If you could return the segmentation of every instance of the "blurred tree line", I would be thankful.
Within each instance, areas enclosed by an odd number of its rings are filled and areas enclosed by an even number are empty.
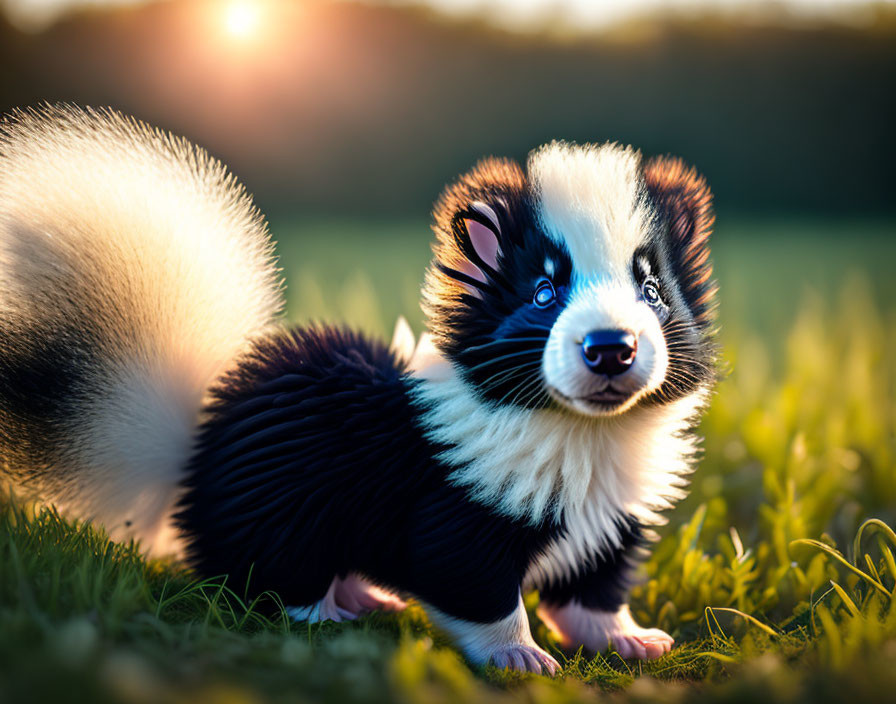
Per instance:
[[[894,157],[896,153],[896,17],[880,8],[866,25],[761,23],[718,17],[689,20],[642,20],[599,33],[574,36],[510,33],[473,21],[447,21],[426,10],[310,0],[281,7],[252,46],[224,37],[211,5],[200,0],[78,12],[37,33],[22,33],[0,16],[0,108],[6,110],[47,100],[113,106],[193,139],[227,162],[254,193],[265,211],[279,213],[424,215],[443,183],[488,153],[524,159],[529,149],[552,138],[592,141],[613,140],[635,144],[648,154],[675,152],[698,166],[713,183],[720,209],[750,213],[896,214]]]

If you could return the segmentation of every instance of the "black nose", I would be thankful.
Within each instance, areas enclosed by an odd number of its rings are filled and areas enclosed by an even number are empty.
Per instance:
[[[582,355],[589,370],[597,374],[603,374],[609,376],[618,375],[628,370],[636,358],[637,344],[636,337],[631,332],[619,330],[602,330],[588,333],[584,338],[582,346]]]

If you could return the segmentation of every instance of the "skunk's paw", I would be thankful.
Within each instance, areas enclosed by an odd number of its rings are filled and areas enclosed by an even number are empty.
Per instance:
[[[339,622],[357,619],[361,613],[342,607],[337,603],[335,595],[337,580],[333,580],[324,598],[310,605],[286,607],[286,612],[292,620],[298,622],[317,623],[325,621]]]
[[[560,668],[559,663],[548,653],[536,645],[510,643],[498,647],[492,652],[490,660],[496,667],[524,672],[544,673],[553,676]]]
[[[673,639],[662,630],[641,628],[633,619],[627,605],[615,613],[588,609],[575,602],[571,602],[561,607],[554,607],[543,604],[538,609],[539,616],[559,637],[561,646],[566,649],[574,649],[581,645],[590,652],[599,652],[611,647],[623,658],[654,659],[669,653],[674,643]]]
[[[659,629],[645,629],[635,626],[634,633],[626,632],[610,633],[609,638],[610,647],[616,651],[622,658],[656,659],[670,652],[674,644],[674,640],[666,633]]]
[[[482,666],[491,663],[500,668],[508,668],[515,671],[541,673],[553,675],[561,668],[558,662],[536,644],[531,635],[527,612],[520,594],[516,609],[506,616],[491,622],[471,621],[449,615],[430,605],[426,606],[428,615],[434,624],[451,635],[466,657],[473,665]]]
[[[406,603],[396,595],[382,588],[372,584],[356,574],[350,574],[344,579],[337,578],[334,582],[336,586],[335,596],[336,602],[343,608],[361,615],[374,610],[380,610],[390,612],[396,612],[406,608]]]
[[[294,621],[314,623],[325,621],[341,622],[355,619],[373,610],[398,611],[406,607],[405,602],[395,595],[366,581],[358,575],[350,574],[344,579],[335,577],[324,598],[312,605],[299,607],[287,607],[286,612]]]

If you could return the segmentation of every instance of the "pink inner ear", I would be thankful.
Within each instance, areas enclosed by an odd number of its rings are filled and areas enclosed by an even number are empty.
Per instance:
[[[487,283],[487,278],[479,267],[465,259],[458,263],[457,269],[462,273],[480,282]],[[459,282],[469,293],[479,298],[482,298],[482,292],[475,286],[463,282]]]
[[[465,274],[470,277],[483,283],[487,283],[487,278],[480,268],[471,262],[465,259],[464,259],[459,262],[458,269],[460,272]]]
[[[499,220],[493,208],[486,204],[480,201],[471,202],[471,208],[481,214],[486,216],[493,224],[496,232],[500,233],[501,231]]]
[[[494,270],[498,269],[497,259],[500,252],[497,236],[490,228],[474,220],[466,219],[464,222],[474,250],[484,263]]]

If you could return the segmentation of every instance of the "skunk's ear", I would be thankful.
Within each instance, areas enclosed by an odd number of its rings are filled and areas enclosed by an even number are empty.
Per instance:
[[[495,211],[488,205],[480,201],[470,204],[470,209],[458,214],[454,221],[454,235],[460,250],[469,262],[488,273],[499,271],[498,259],[501,255],[501,224]]]
[[[430,285],[430,295],[451,300],[458,292],[480,298],[497,287],[505,287],[507,283],[503,271],[506,257],[516,236],[514,224],[519,216],[519,209],[526,191],[526,180],[520,166],[511,160],[488,158],[480,162],[471,170],[445,189],[437,201],[433,210],[434,230],[437,238],[433,270],[439,273],[432,282],[438,281],[444,288],[437,293]]]
[[[709,254],[709,239],[714,223],[711,192],[705,180],[695,169],[676,157],[665,156],[651,159],[644,165],[644,177],[647,189],[657,209],[666,232],[668,248],[685,296],[696,318],[701,321],[708,321],[711,315],[715,288],[711,280],[712,270]]]
[[[492,207],[481,201],[476,201],[454,215],[451,228],[458,256],[448,265],[442,264],[442,271],[459,283],[468,293],[481,298],[483,289],[496,279],[500,270],[501,248],[501,223]]]
[[[670,236],[677,242],[693,248],[706,246],[715,219],[712,210],[712,194],[704,178],[693,168],[677,157],[666,156],[653,158],[647,162],[644,168],[644,176],[647,187],[657,207],[668,223]]]

